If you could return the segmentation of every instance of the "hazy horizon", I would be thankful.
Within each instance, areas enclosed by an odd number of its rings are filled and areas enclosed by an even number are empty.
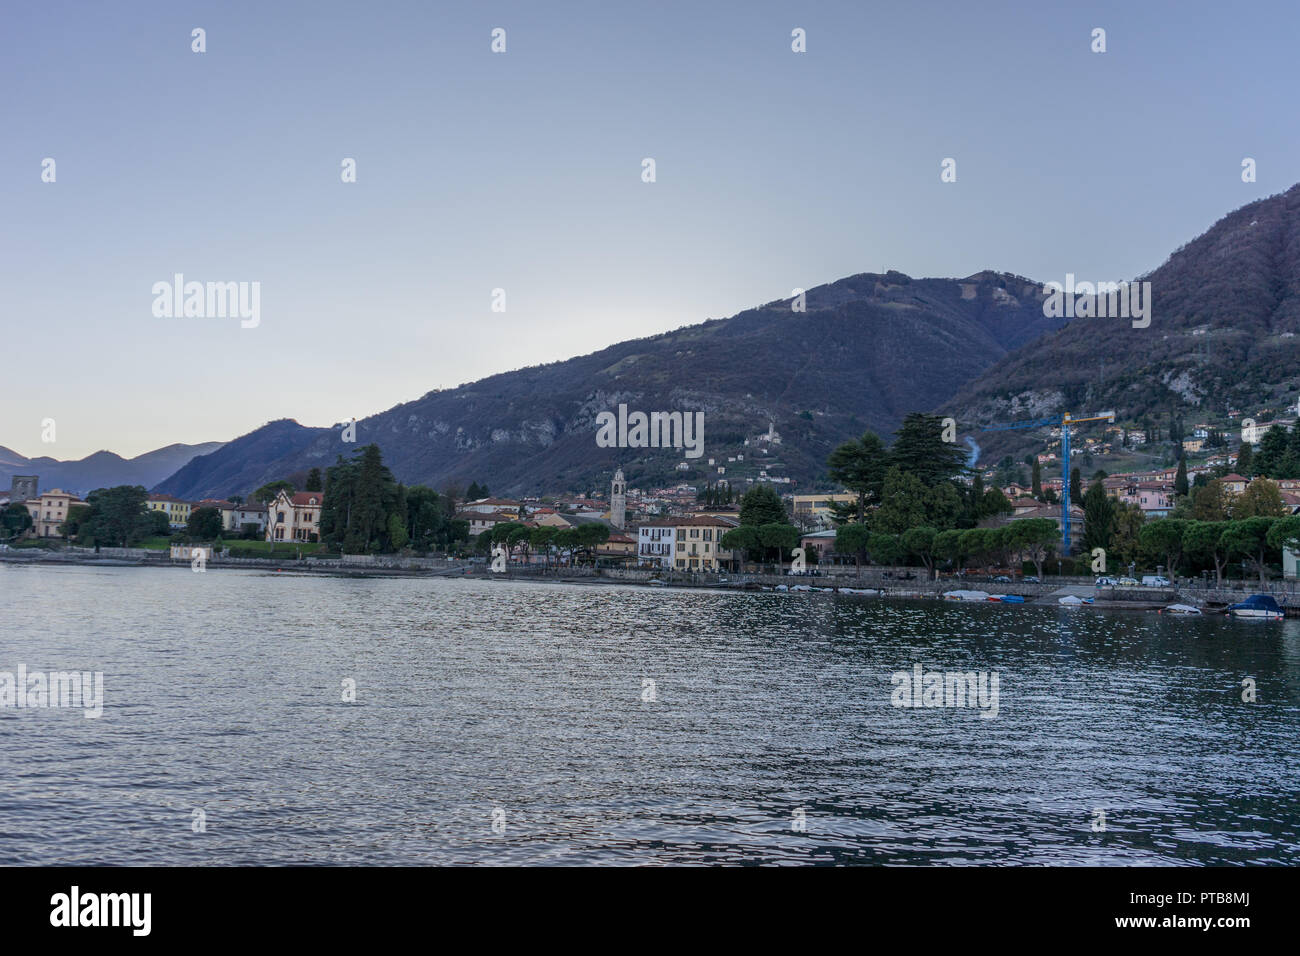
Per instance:
[[[550,11],[515,2],[454,9],[403,3],[363,12],[342,4],[178,4],[140,3],[127,24],[114,10],[57,3],[14,10],[0,45],[9,97],[3,108],[3,263],[10,343],[0,444],[30,458],[78,459],[101,449],[129,458],[171,444],[229,440],[279,418],[317,427],[374,414],[429,392],[721,317],[856,273],[896,270],[915,277],[960,277],[987,269],[1047,281],[1066,275],[1121,281],[1150,271],[1228,212],[1300,181],[1300,132],[1277,118],[1289,77],[1292,10],[1276,2],[1253,7],[1249,16],[1207,5],[1100,3],[1085,13],[1012,2],[956,12],[934,2],[878,12],[843,3],[666,4],[620,11],[585,2]],[[260,320],[154,317],[152,286],[179,273],[198,282],[261,282]],[[940,162],[956,158],[957,182],[940,182]],[[1090,51],[1093,28],[1106,29],[1107,53]],[[1242,183],[1240,162],[1257,160],[1258,181]],[[490,52],[495,27],[507,30],[507,52]],[[807,53],[791,52],[793,28],[806,30]],[[340,182],[343,159],[356,159],[356,183]],[[641,182],[643,157],[656,159],[656,182]],[[192,28],[205,29],[206,52],[191,52]],[[56,182],[41,182],[44,158],[57,161]],[[57,421],[57,441],[41,442],[44,419]],[[495,288],[506,289],[507,311],[491,311]]]

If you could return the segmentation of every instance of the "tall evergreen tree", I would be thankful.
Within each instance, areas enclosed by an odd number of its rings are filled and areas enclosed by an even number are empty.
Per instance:
[[[896,439],[890,450],[889,463],[917,476],[925,484],[930,486],[956,477],[964,472],[967,453],[963,447],[943,440],[943,418],[922,413],[909,413],[896,433]]]
[[[1283,427],[1275,425],[1264,434],[1261,440],[1258,452],[1253,457],[1253,466],[1257,475],[1270,478],[1288,477],[1290,444],[1289,436]]]
[[[1186,496],[1189,492],[1189,486],[1185,456],[1180,455],[1174,485],[1174,491],[1176,496]]]
[[[851,509],[845,508],[834,508],[837,518],[862,520],[868,508],[878,503],[884,478],[889,462],[889,454],[880,438],[869,430],[858,439],[843,443],[834,449],[828,459],[828,474],[831,479],[840,483],[858,498]]]
[[[1243,441],[1240,447],[1239,454],[1236,463],[1236,472],[1244,477],[1252,477],[1254,467],[1253,462],[1253,450],[1251,444]]]
[[[368,550],[375,549],[380,544],[379,540],[386,530],[389,513],[395,509],[397,494],[396,483],[390,471],[383,463],[379,447],[372,443],[361,450],[352,517],[348,531]]]
[[[1041,500],[1042,496],[1041,469],[1040,463],[1035,456],[1032,462],[1031,471],[1031,480],[1032,484],[1031,493],[1033,498]]]
[[[740,511],[740,524],[748,526],[759,526],[771,524],[784,524],[787,520],[784,506],[776,492],[769,485],[761,484],[754,487],[745,493],[741,500]]]
[[[1085,513],[1083,546],[1085,552],[1090,553],[1093,548],[1099,547],[1107,549],[1111,549],[1111,536],[1114,513],[1114,502],[1107,494],[1101,481],[1094,481],[1083,498],[1081,503]]]

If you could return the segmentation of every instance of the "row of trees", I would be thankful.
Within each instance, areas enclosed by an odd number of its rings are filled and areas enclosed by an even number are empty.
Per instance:
[[[837,525],[836,552],[854,555],[859,565],[864,559],[891,564],[910,558],[918,560],[932,573],[937,561],[956,562],[1015,551],[1041,563],[1057,533],[1055,523],[1047,519],[1021,521],[1003,529],[977,529],[979,521],[1012,511],[1011,504],[997,488],[986,489],[978,473],[967,483],[958,479],[966,474],[966,450],[945,439],[941,417],[914,412],[905,417],[890,448],[872,431],[837,447],[828,458],[828,474],[855,495],[855,502],[833,509]]]
[[[479,533],[476,543],[480,551],[487,552],[495,545],[506,546],[512,553],[519,552],[526,561],[531,552],[542,554],[548,568],[553,556],[558,560],[565,559],[570,563],[585,560],[594,561],[596,549],[610,539],[610,528],[598,522],[589,522],[570,527],[543,526],[531,527],[519,522],[500,522],[492,528]]]
[[[1197,521],[1170,517],[1150,522],[1141,529],[1138,542],[1148,554],[1158,557],[1170,574],[1193,573],[1202,570],[1214,572],[1217,584],[1222,584],[1226,568],[1231,564],[1240,561],[1257,571],[1261,584],[1266,582],[1268,565],[1278,562],[1282,548],[1300,548],[1300,516],[1252,517],[1230,521]]]
[[[745,560],[783,561],[785,553],[799,545],[800,531],[789,522],[785,507],[778,494],[769,485],[756,485],[741,496],[739,518],[740,526],[725,533],[718,543],[721,549],[741,552]]]
[[[908,559],[918,560],[930,576],[941,561],[960,571],[967,563],[1008,565],[1026,560],[1032,561],[1039,576],[1043,575],[1043,564],[1059,545],[1060,531],[1054,519],[1026,518],[1001,527],[939,530],[927,525],[913,527],[897,535],[879,531],[873,532],[862,523],[844,524],[836,532],[836,552],[854,555],[859,566],[865,557],[878,564],[896,564]]]
[[[711,482],[699,488],[697,495],[697,501],[701,502],[706,508],[713,508],[731,505],[735,500],[735,496],[730,484],[715,485]]]
[[[149,509],[147,505],[147,490],[142,486],[124,486],[94,490],[86,496],[86,504],[72,506],[66,519],[60,528],[61,533],[84,546],[97,547],[132,547],[149,537],[169,535],[171,531],[166,513]]]
[[[345,553],[389,553],[409,548],[421,551],[447,549],[468,540],[469,523],[462,519],[455,519],[455,501],[452,495],[442,495],[425,485],[405,486],[397,482],[383,461],[379,447],[373,443],[362,448],[349,461],[339,456],[335,464],[327,469],[324,477],[323,500],[319,525],[322,542]]]

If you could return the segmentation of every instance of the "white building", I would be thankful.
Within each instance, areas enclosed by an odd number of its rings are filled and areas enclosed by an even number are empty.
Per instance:
[[[672,569],[676,539],[676,529],[670,519],[669,521],[644,524],[639,527],[637,533],[637,563],[639,567],[652,567],[666,569]]]
[[[241,504],[232,504],[227,508],[222,508],[223,530],[240,533],[247,524],[254,525],[259,533],[264,532],[267,519],[267,507],[253,503],[243,503]]]
[[[265,541],[291,541],[314,542],[319,540],[319,529],[320,513],[323,497],[322,492],[300,492],[290,496],[283,490],[268,504]]]
[[[1295,423],[1289,420],[1279,420],[1267,422],[1255,423],[1248,425],[1243,423],[1242,432],[1242,441],[1254,445],[1258,445],[1268,431],[1274,427],[1278,427],[1285,431]]]

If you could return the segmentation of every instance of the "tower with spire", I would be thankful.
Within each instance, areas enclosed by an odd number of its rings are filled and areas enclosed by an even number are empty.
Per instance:
[[[610,519],[613,526],[620,530],[624,529],[626,521],[626,484],[623,472],[620,468],[615,471],[611,486],[611,498]]]

